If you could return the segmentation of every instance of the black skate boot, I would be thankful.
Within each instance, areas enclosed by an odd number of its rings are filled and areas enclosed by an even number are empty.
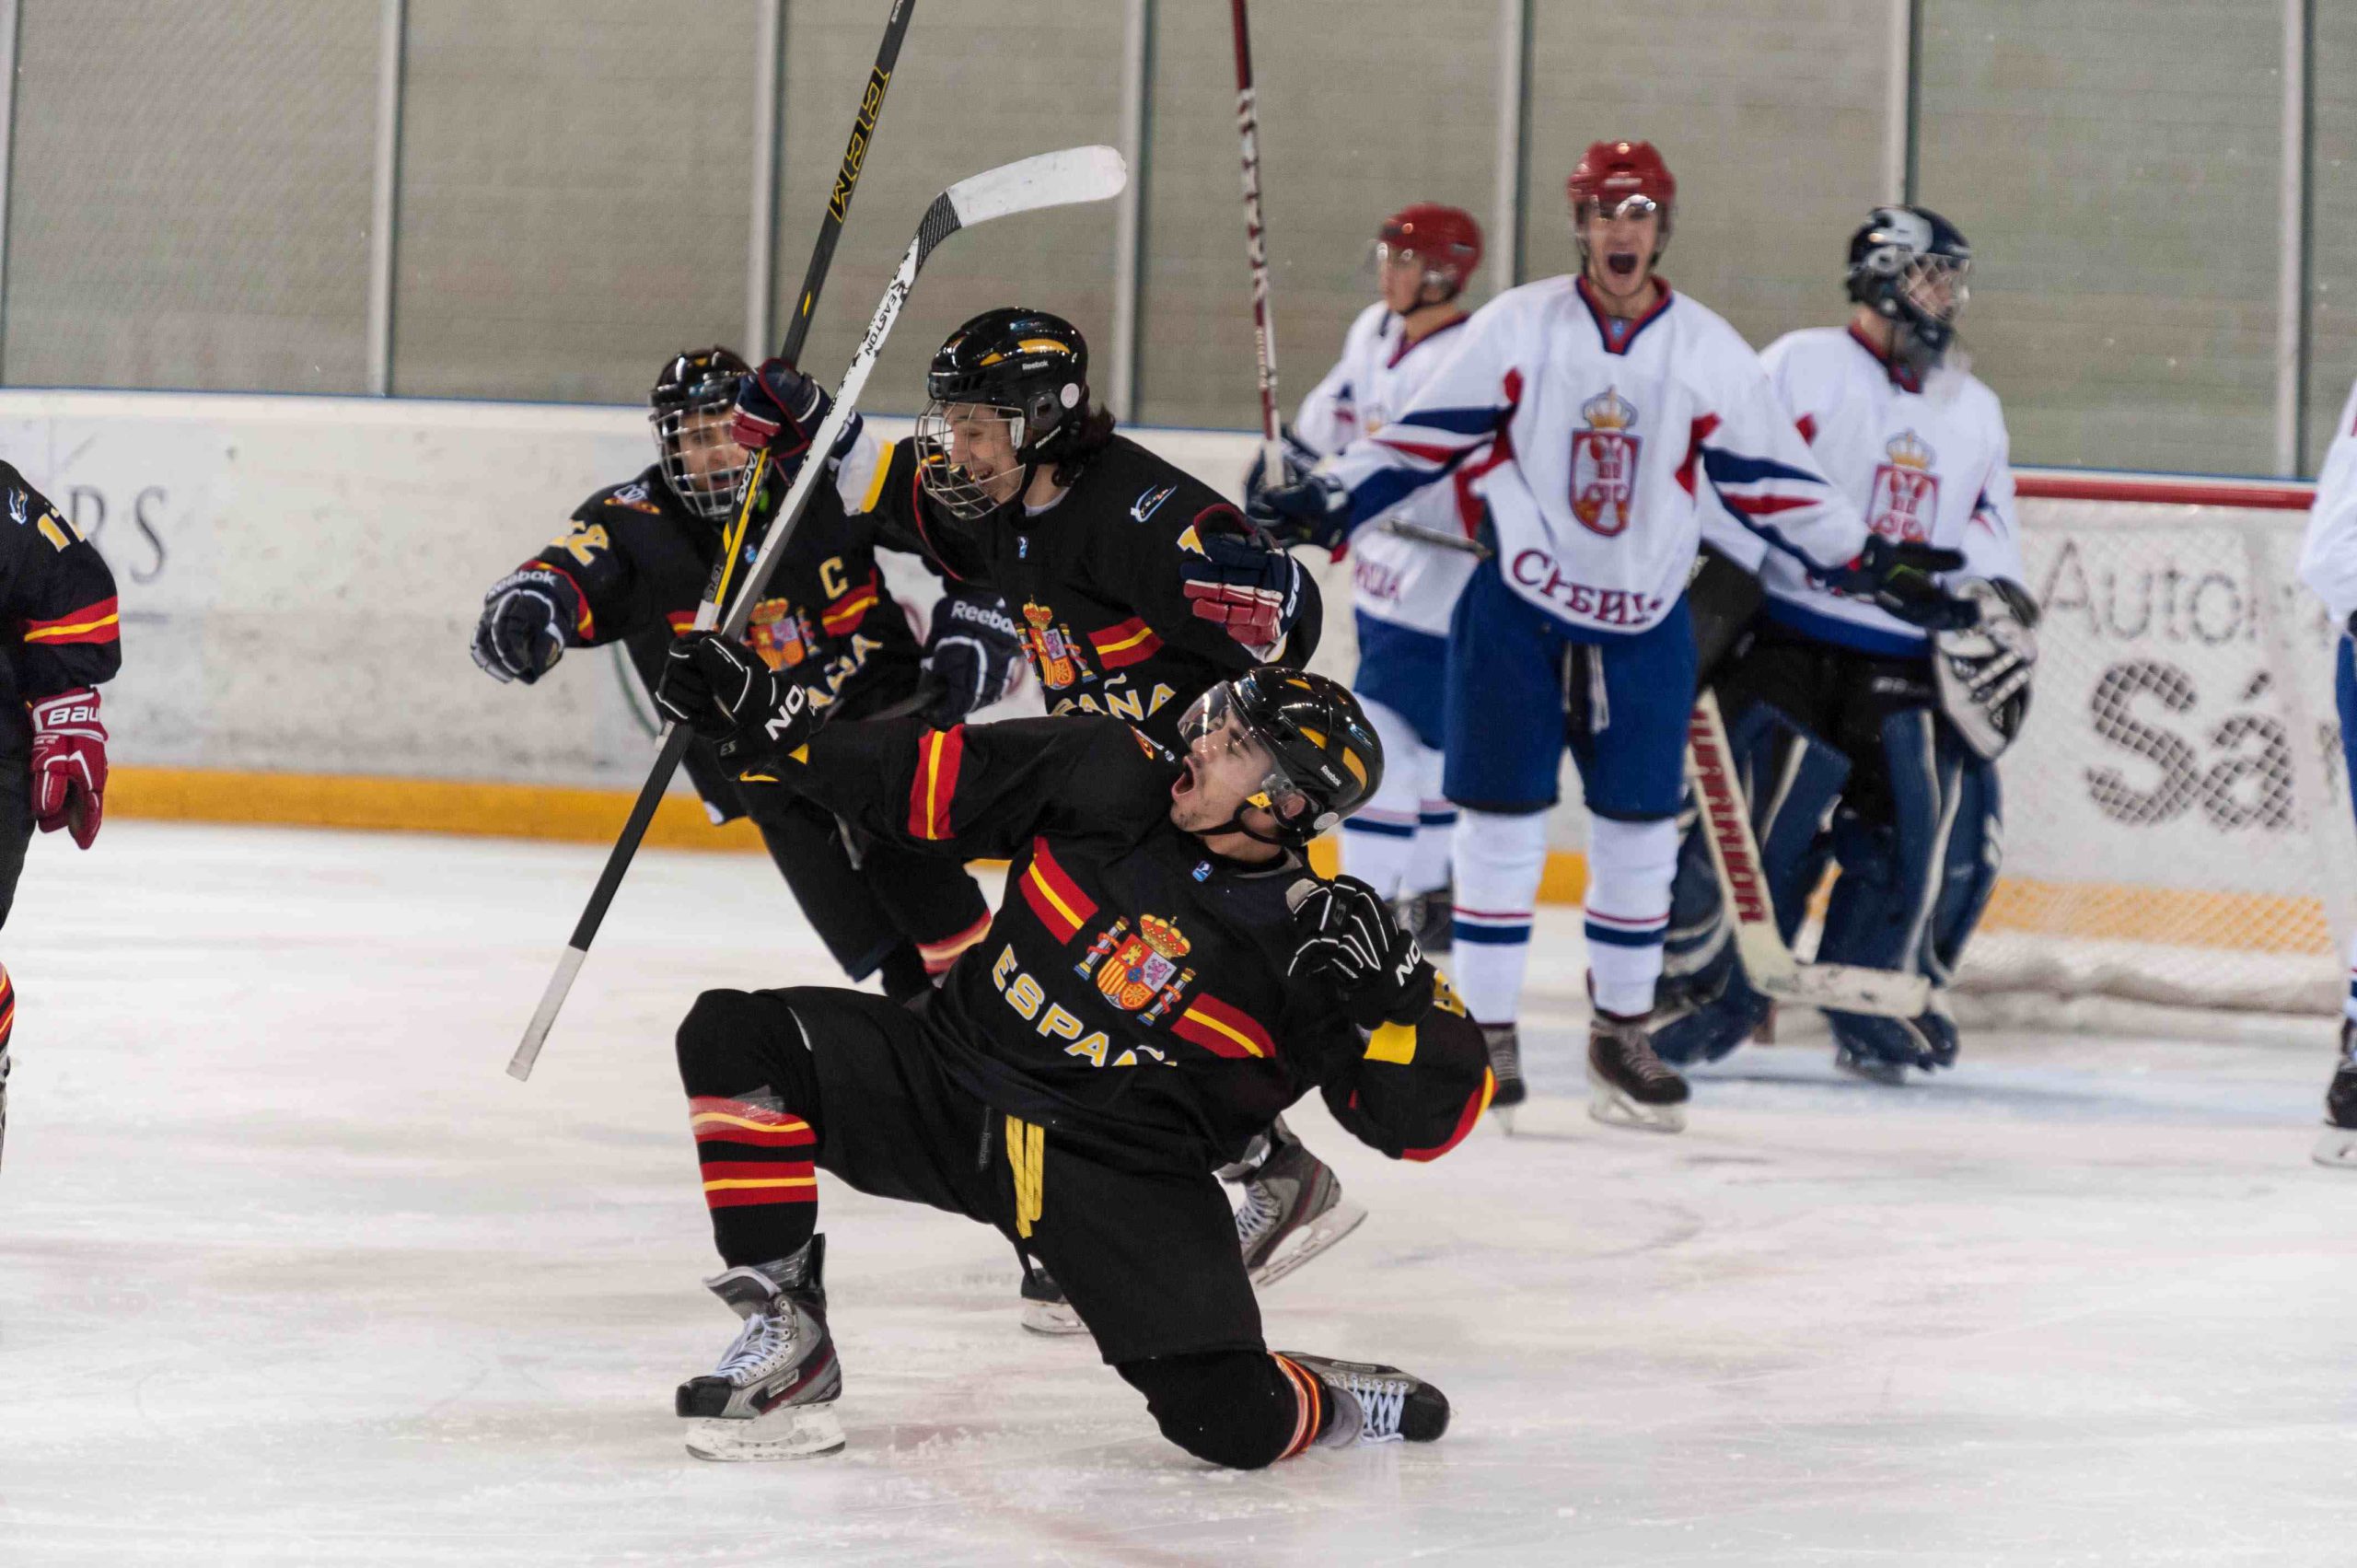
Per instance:
[[[1236,1216],[1239,1247],[1255,1288],[1271,1285],[1339,1242],[1366,1217],[1364,1207],[1344,1201],[1337,1175],[1291,1134],[1281,1119],[1271,1125],[1267,1155],[1237,1172],[1244,1200]]]
[[[1325,1434],[1315,1440],[1318,1447],[1345,1447],[1402,1441],[1421,1443],[1435,1441],[1446,1433],[1451,1414],[1448,1400],[1439,1389],[1397,1367],[1291,1353],[1278,1353],[1282,1358],[1318,1379],[1333,1403],[1333,1413]]]
[[[1513,1109],[1527,1098],[1527,1089],[1521,1070],[1517,1027],[1512,1023],[1501,1025],[1480,1025],[1495,1085],[1489,1109],[1500,1114],[1501,1121],[1511,1128]]]
[[[826,1324],[822,1277],[823,1237],[816,1237],[790,1257],[763,1264],[732,1269],[704,1283],[745,1321],[714,1374],[693,1377],[677,1389],[675,1413],[694,1421],[685,1445],[691,1456],[711,1460],[755,1460],[793,1458],[833,1452],[846,1444],[833,1404],[842,1392],[841,1368]]]
[[[1023,1303],[1022,1326],[1029,1331],[1052,1336],[1080,1335],[1089,1331],[1044,1266],[1026,1254],[1022,1259],[1024,1270],[1019,1293]]]
[[[1591,1117],[1603,1123],[1668,1132],[1681,1132],[1685,1122],[1683,1107],[1691,1093],[1684,1078],[1653,1051],[1644,1016],[1623,1016],[1596,1009],[1592,1018],[1588,1059]]]
[[[2357,1022],[2343,1020],[2339,1058],[2326,1095],[2327,1127],[2313,1149],[2313,1159],[2322,1165],[2357,1168]]]

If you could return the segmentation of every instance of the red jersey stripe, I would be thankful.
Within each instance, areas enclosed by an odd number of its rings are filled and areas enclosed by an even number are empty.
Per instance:
[[[1427,1162],[1439,1158],[1453,1149],[1465,1139],[1489,1106],[1495,1086],[1494,1075],[1485,1068],[1483,1082],[1480,1089],[1469,1097],[1457,1122],[1449,1136],[1441,1144],[1426,1148],[1403,1150],[1401,1157],[1408,1161]]]
[[[110,596],[52,620],[28,620],[22,636],[22,641],[54,645],[71,644],[99,644],[119,641],[119,621],[118,598]]]
[[[912,837],[932,842],[946,841],[952,836],[952,807],[963,746],[963,726],[945,730],[928,730],[920,738],[916,768],[911,789],[908,829]]]
[[[1097,912],[1097,906],[1061,867],[1044,838],[1034,839],[1031,862],[1018,880],[1025,899],[1043,925],[1061,940],[1070,940]]]
[[[1272,1039],[1249,1016],[1207,993],[1198,995],[1171,1026],[1173,1033],[1224,1057],[1271,1059],[1276,1054]]]
[[[1164,645],[1159,636],[1139,618],[1133,617],[1116,625],[1090,633],[1088,637],[1098,656],[1101,667],[1108,670],[1123,668],[1153,656]]]

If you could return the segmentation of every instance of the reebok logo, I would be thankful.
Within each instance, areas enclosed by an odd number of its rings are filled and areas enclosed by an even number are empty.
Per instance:
[[[1012,618],[1003,610],[982,606],[963,598],[951,601],[948,618],[954,621],[962,621],[1012,640],[1019,635]]]

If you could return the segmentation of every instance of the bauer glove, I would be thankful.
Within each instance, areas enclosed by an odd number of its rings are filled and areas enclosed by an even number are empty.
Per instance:
[[[93,688],[80,688],[34,702],[28,707],[33,731],[30,756],[32,817],[43,832],[67,829],[79,848],[88,849],[99,830],[108,770],[106,749],[108,737],[99,717],[99,695]]]
[[[1305,877],[1287,893],[1299,941],[1287,970],[1292,976],[1323,976],[1341,996],[1345,1012],[1359,1028],[1371,1031],[1385,1023],[1413,1024],[1430,1009],[1434,996],[1435,970],[1375,890],[1363,881],[1345,876],[1326,881]]]

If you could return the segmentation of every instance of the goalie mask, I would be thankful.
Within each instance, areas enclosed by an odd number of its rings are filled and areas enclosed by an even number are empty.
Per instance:
[[[2039,612],[2026,590],[2008,580],[1963,579],[1950,584],[1953,594],[1978,606],[1980,619],[1973,627],[1934,633],[1932,662],[1942,711],[1974,754],[1994,761],[2018,737],[2029,708],[2038,648],[2034,630]]]
[[[1193,765],[1206,767],[1234,761],[1255,780],[1243,804],[1268,811],[1278,822],[1273,836],[1245,825],[1241,807],[1227,822],[1195,830],[1201,833],[1238,832],[1264,842],[1297,850],[1357,810],[1379,786],[1383,769],[1382,745],[1353,693],[1329,678],[1280,667],[1264,667],[1213,686],[1196,700],[1180,720],[1178,733]]]
[[[1849,296],[1898,326],[1898,355],[1919,374],[1942,362],[1953,343],[1956,322],[1968,301],[1971,254],[1964,236],[1950,222],[1926,208],[1909,206],[1876,207],[1851,240],[1846,278]]]
[[[739,379],[750,369],[739,356],[723,346],[677,354],[664,366],[650,394],[650,422],[657,442],[662,475],[674,496],[692,513],[712,522],[726,522],[733,511],[738,484],[749,459],[729,435]]]
[[[1041,464],[1061,456],[1068,432],[1086,418],[1088,407],[1087,347],[1076,327],[1053,314],[1004,307],[974,318],[954,333],[935,354],[927,377],[928,404],[916,424],[915,444],[920,482],[926,495],[960,521],[977,522],[1019,499]]]

